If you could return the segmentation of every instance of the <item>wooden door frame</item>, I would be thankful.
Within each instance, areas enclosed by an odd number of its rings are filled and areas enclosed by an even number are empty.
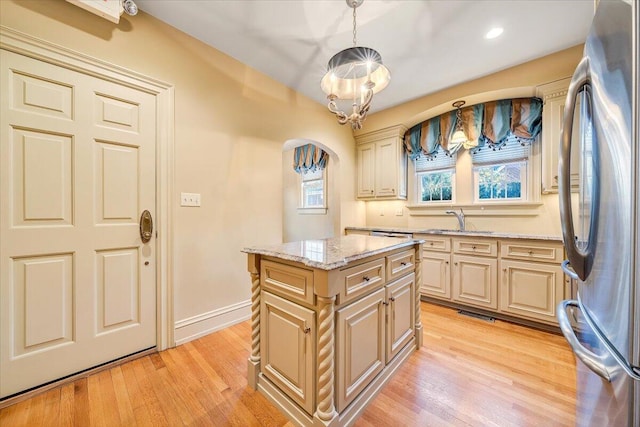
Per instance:
[[[157,102],[156,131],[156,216],[154,219],[157,243],[156,266],[156,346],[159,351],[175,346],[174,334],[173,305],[172,256],[173,251],[172,230],[172,193],[174,162],[174,86],[124,68],[29,35],[0,25],[0,48],[65,68],[149,93],[155,96]]]

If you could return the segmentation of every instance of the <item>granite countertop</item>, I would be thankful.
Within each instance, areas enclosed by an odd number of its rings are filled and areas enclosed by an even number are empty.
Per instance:
[[[420,240],[404,238],[357,235],[349,235],[324,239],[310,240],[244,248],[242,252],[253,254],[259,254],[302,263],[307,266],[324,270],[332,270],[346,266],[350,262],[371,256],[424,242]]]
[[[527,239],[542,240],[562,242],[563,240],[561,236],[530,235],[514,233],[473,230],[460,231],[456,230],[432,229],[419,229],[403,228],[381,227],[345,227],[346,230],[375,231],[393,233],[429,234],[438,235],[463,236],[470,237],[488,237],[506,239]]]

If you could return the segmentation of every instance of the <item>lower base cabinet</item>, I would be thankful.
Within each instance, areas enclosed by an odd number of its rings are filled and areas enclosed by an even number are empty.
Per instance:
[[[450,274],[451,270],[450,265],[451,261],[451,257],[450,253],[425,251],[422,256],[422,282],[420,285],[420,292],[426,295],[448,300],[452,299],[451,298]]]
[[[514,320],[520,319],[527,324],[531,323],[557,326],[556,312],[557,304],[572,293],[565,288],[567,284],[560,266],[564,253],[562,243],[558,241],[540,240],[520,238],[516,239],[469,238],[451,237],[444,234],[416,234],[415,238],[424,239],[422,258],[422,278],[419,288],[421,295],[457,307],[462,306],[471,310],[478,308],[483,315],[489,312]]]
[[[411,245],[363,258],[339,268],[328,270],[315,269],[302,264],[269,256],[251,256],[249,264],[252,275],[252,352],[248,362],[248,381],[250,386],[260,391],[298,425],[315,425],[348,426],[353,424],[366,405],[371,401],[402,363],[421,345],[422,337],[416,281],[420,261],[415,257],[422,252],[420,244],[409,241]]]
[[[385,363],[385,308],[383,304],[385,300],[385,289],[380,289],[372,294],[344,308],[337,311],[336,324],[336,350],[337,358],[336,373],[337,389],[336,410],[341,413],[384,367]]]
[[[556,323],[556,309],[558,302],[564,298],[564,283],[562,270],[558,265],[506,260],[501,260],[500,289],[500,311],[514,315],[528,317],[532,319],[552,323]]]
[[[497,260],[492,258],[487,258],[463,255],[453,255],[453,300],[462,303],[494,310],[498,308],[497,293]]]
[[[261,335],[262,373],[294,400],[297,404],[308,412],[312,412],[315,404],[313,397],[315,388],[314,377],[314,366],[313,349],[315,341],[315,334],[310,333],[315,330],[315,312],[271,293],[262,291],[261,306]]]
[[[389,284],[375,292],[336,311],[336,386],[337,394],[336,405],[338,412],[343,411],[383,369],[414,336],[415,300],[414,292],[415,286],[415,274],[411,274]]]

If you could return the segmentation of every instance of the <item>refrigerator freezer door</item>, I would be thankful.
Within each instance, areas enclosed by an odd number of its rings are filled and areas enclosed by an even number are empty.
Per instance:
[[[634,382],[620,366],[615,358],[591,326],[578,301],[565,301],[558,306],[558,316],[561,329],[581,363],[577,363],[577,414],[576,425],[581,427],[594,426],[631,426],[630,421],[631,396],[629,390]],[[571,316],[566,312],[571,309]]]

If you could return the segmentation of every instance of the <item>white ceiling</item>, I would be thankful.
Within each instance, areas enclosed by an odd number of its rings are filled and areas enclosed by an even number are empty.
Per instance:
[[[594,0],[366,0],[357,10],[357,44],[376,49],[391,72],[391,81],[388,87],[374,97],[371,112],[379,111],[448,87],[486,75],[584,42],[593,14]],[[135,0],[140,9],[181,30],[321,103],[326,105],[326,98],[320,87],[320,81],[325,72],[328,60],[338,51],[352,46],[352,11],[343,0]],[[502,36],[491,40],[484,39],[484,34],[495,25],[505,28]]]

